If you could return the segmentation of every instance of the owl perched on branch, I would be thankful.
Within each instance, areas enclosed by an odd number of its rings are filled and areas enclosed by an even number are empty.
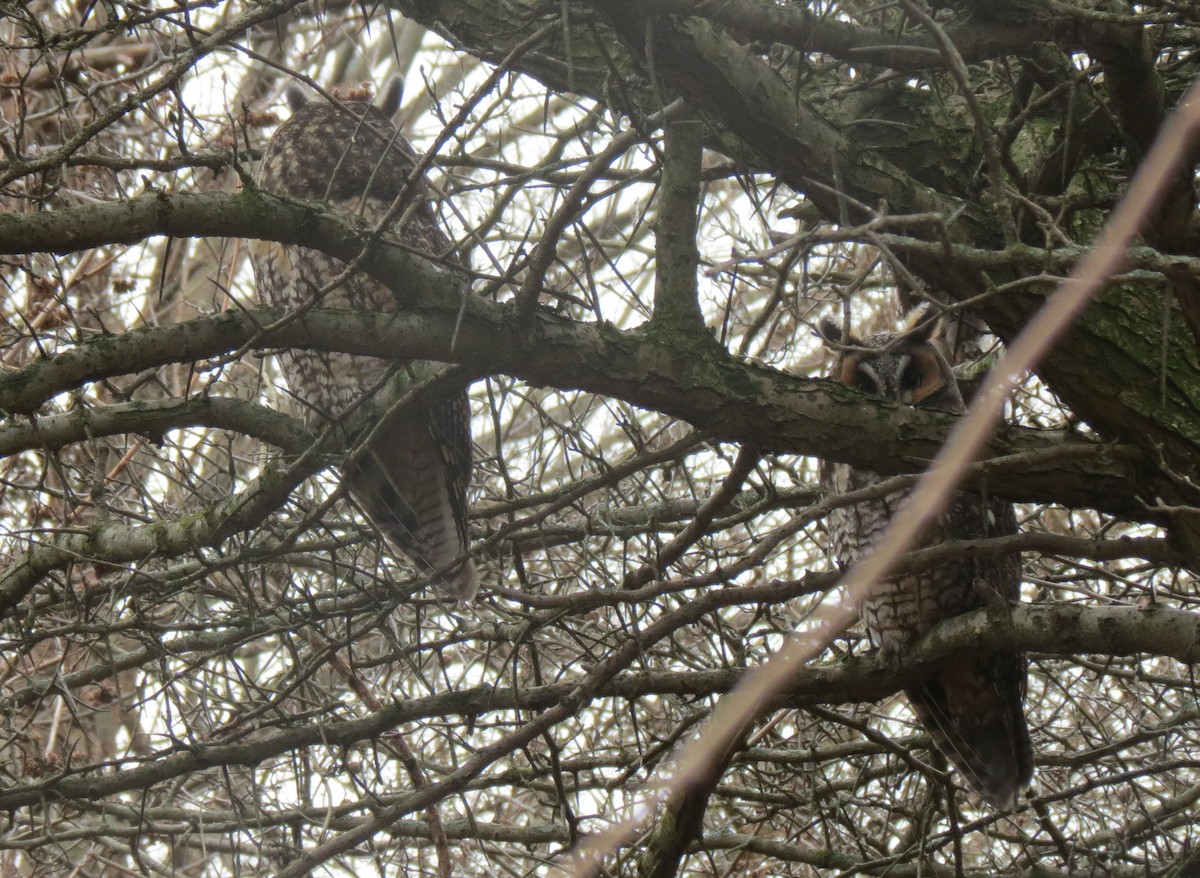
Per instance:
[[[296,88],[287,92],[292,114],[268,142],[254,181],[263,191],[286,198],[321,202],[373,224],[379,223],[402,197],[407,205],[388,221],[387,235],[433,257],[446,258],[453,247],[428,204],[423,180],[406,180],[416,163],[412,147],[389,120],[399,101],[399,87],[392,87],[379,108],[361,91],[345,92],[342,101],[309,100]],[[466,387],[406,420],[385,425],[356,460],[343,467],[342,476],[352,498],[387,539],[452,596],[469,601],[479,582],[472,559],[459,560],[468,548],[466,492],[473,464]],[[258,294],[264,304],[294,309],[331,308],[394,312],[398,303],[390,289],[360,273],[330,289],[330,282],[346,269],[344,263],[317,250],[256,240],[250,248]],[[396,371],[411,373],[414,364],[334,352],[288,350],[280,355],[290,391],[304,408],[306,420],[315,428],[340,418]]]
[[[1012,808],[1032,775],[1032,749],[1023,709],[1026,673],[1025,656],[1014,653],[966,657],[905,692],[911,707],[937,747],[960,771],[969,787],[998,809]],[[993,589],[1007,601],[1019,600],[1020,562],[1016,555],[992,559],[959,560],[925,571],[899,575],[875,584],[858,609],[873,642],[891,660],[939,621],[985,606],[984,590]],[[919,312],[905,332],[843,338],[841,328],[826,320],[820,327],[826,343],[838,352],[832,376],[841,383],[889,401],[961,413],[966,410],[952,369],[936,343],[937,323]],[[839,565],[850,566],[872,549],[910,494],[907,490],[832,511],[827,518],[832,554]],[[1015,515],[1009,503],[962,491],[920,537],[921,546],[1016,533]],[[832,494],[842,494],[876,485],[886,477],[839,463],[825,462],[821,474],[823,487]]]

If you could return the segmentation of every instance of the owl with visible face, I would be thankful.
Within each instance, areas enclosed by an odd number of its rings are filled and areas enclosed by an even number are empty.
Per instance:
[[[1025,657],[1015,653],[995,653],[985,656],[967,657],[905,692],[910,705],[936,746],[961,773],[969,787],[998,809],[1013,808],[1032,775],[1032,748],[1023,708],[1026,674]],[[1019,600],[1020,560],[1012,555],[999,558],[954,561],[922,572],[903,574],[874,584],[858,609],[873,642],[890,661],[939,621],[985,606],[982,589],[993,588],[1007,601]],[[961,413],[966,409],[955,377],[936,340],[937,324],[920,312],[904,332],[844,337],[838,325],[823,320],[820,333],[837,354],[832,377],[839,382],[886,401]],[[832,510],[827,520],[832,558],[841,566],[848,567],[870,552],[911,493],[904,489],[881,498]],[[919,546],[1016,533],[1015,515],[1009,503],[965,491],[956,494],[949,505],[919,538]],[[822,486],[832,496],[875,486],[887,477],[839,463],[824,462],[821,472]]]
[[[436,259],[451,258],[452,245],[429,204],[423,179],[407,180],[415,165],[414,150],[389,119],[399,101],[399,88],[392,88],[380,109],[361,90],[346,92],[340,101],[309,100],[297,89],[287,93],[293,114],[269,140],[254,181],[261,190],[277,196],[323,204],[377,225],[401,198],[408,203],[385,228],[388,235]],[[467,394],[465,387],[406,420],[385,424],[356,461],[342,468],[342,476],[352,498],[389,541],[452,596],[469,601],[479,581],[471,558],[462,559],[468,547],[466,492],[473,465]],[[389,312],[397,310],[397,299],[387,287],[360,273],[330,287],[346,264],[317,250],[254,240],[250,252],[260,301],[294,310],[314,307]],[[314,429],[338,420],[399,370],[411,372],[418,364],[341,353],[289,349],[280,355],[289,389]]]

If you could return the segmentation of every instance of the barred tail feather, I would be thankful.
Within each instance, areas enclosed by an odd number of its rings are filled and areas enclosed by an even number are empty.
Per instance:
[[[470,601],[478,590],[479,580],[475,565],[470,558],[456,564],[469,548],[466,518],[465,477],[446,457],[456,452],[447,448],[447,437],[432,428],[439,417],[435,411],[384,431],[345,473],[348,488],[368,518],[396,548],[402,551],[424,573],[429,574],[444,591],[462,601]]]
[[[1023,693],[1018,679],[1007,671],[1016,657],[1002,655],[976,660],[967,660],[906,693],[917,718],[930,734],[937,749],[945,755],[960,772],[969,787],[997,809],[1006,810],[1016,806],[1021,792],[1032,779],[1032,747],[1023,709]]]
[[[442,576],[441,581],[446,591],[464,603],[471,601],[479,590],[479,578],[473,560],[468,558],[465,562],[456,569]]]

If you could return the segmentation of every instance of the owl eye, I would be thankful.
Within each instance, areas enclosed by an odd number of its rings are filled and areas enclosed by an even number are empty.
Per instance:
[[[878,385],[873,375],[866,371],[859,368],[855,373],[853,385],[856,389],[867,394],[880,395]]]
[[[916,389],[920,386],[922,379],[919,370],[915,365],[911,365],[902,372],[900,386],[902,390],[911,391]]]

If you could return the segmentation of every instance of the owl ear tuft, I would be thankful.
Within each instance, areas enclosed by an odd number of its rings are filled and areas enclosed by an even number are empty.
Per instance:
[[[927,342],[939,338],[942,332],[943,324],[940,311],[935,304],[926,303],[913,308],[906,317],[904,334],[911,340],[919,342]]]
[[[818,328],[818,332],[823,341],[835,344],[840,343],[842,336],[842,330],[835,322],[828,318],[823,318],[819,321]]]
[[[820,320],[818,326],[818,334],[827,347],[838,348],[849,346],[857,346],[861,344],[861,340],[851,331],[846,334],[838,323],[826,316]]]
[[[293,82],[287,85],[284,92],[287,102],[292,113],[295,113],[309,103],[309,97],[300,84]]]
[[[404,85],[404,77],[399,74],[394,74],[389,79],[376,105],[386,117],[390,118],[394,116],[400,107],[403,95]]]

